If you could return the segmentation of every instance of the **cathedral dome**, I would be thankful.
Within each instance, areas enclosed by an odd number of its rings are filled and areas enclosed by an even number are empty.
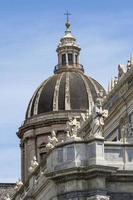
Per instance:
[[[61,39],[57,48],[58,60],[58,64],[54,70],[54,75],[43,82],[40,86],[35,92],[29,104],[26,115],[26,119],[32,117],[36,115],[42,114],[55,111],[69,111],[73,112],[74,111],[83,112],[87,110],[91,113],[94,103],[97,97],[97,93],[101,90],[105,92],[102,86],[98,82],[91,78],[86,76],[84,73],[83,65],[79,64],[80,47],[77,44],[76,39],[72,36],[69,22],[67,19],[65,35]]]
[[[81,49],[77,43],[71,32],[70,25],[68,18],[67,18],[65,34],[64,37],[61,38],[56,50],[58,60],[57,64],[54,69],[54,74],[42,83],[37,89],[34,93],[29,103],[26,114],[26,118],[24,122],[19,129],[17,133],[18,137],[21,139],[22,165],[22,175],[24,183],[29,175],[29,168],[31,165],[32,158],[36,156],[39,163],[44,159],[45,160],[48,149],[46,147],[49,141],[48,135],[49,137],[53,132],[55,132],[59,142],[64,141],[67,136],[68,125],[68,121],[74,118],[79,121],[82,113],[84,113],[86,117],[91,114],[95,103],[99,94],[97,93],[105,93],[105,91],[101,85],[96,81],[92,78],[85,75],[83,66],[80,63],[80,53]]]
[[[103,90],[103,87],[95,80],[91,78],[86,76],[83,72],[71,70],[70,71],[66,71],[58,73],[49,78],[43,82],[40,86],[35,92],[29,104],[27,111],[26,118],[32,117],[32,116],[45,113],[47,112],[56,111],[80,110],[83,111],[88,110],[86,109],[91,110],[93,106],[97,96],[97,93],[101,90]]]

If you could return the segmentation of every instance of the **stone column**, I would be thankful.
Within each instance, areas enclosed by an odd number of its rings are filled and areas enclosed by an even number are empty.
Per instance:
[[[74,51],[73,53],[73,62],[74,66],[76,66],[75,53]]]
[[[66,52],[66,65],[70,64],[68,62],[68,54]]]
[[[21,140],[20,146],[21,152],[21,179],[23,183],[25,179],[24,175],[25,163],[24,165],[25,161],[25,153],[24,144]]]
[[[33,158],[33,156],[36,156],[36,152],[35,139],[34,131],[33,129],[29,131],[28,130],[27,135],[25,132],[26,137],[24,139],[24,148],[25,152],[24,161],[24,165],[23,165],[25,169],[24,168],[24,172],[25,182],[28,177],[29,171],[28,173],[29,166],[30,168],[31,161]]]
[[[61,56],[63,55],[59,54],[58,55],[58,62],[59,68],[60,66],[62,64],[61,61],[62,63],[61,58],[62,60]]]
[[[77,56],[77,64],[79,65],[80,64],[79,53]],[[78,65],[78,67],[79,67],[79,66]]]

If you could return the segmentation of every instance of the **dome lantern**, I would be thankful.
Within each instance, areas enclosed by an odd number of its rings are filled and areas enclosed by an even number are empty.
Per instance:
[[[73,36],[71,32],[71,26],[68,16],[70,15],[68,12],[64,15],[67,15],[67,21],[65,25],[66,27],[65,34],[63,38],[61,38],[61,39],[58,46],[56,50],[58,55],[58,65],[55,66],[55,68],[54,73],[58,73],[64,71],[74,70],[76,69],[81,71],[84,72],[83,66],[80,64],[79,60],[80,52],[81,48],[78,45],[75,38]]]

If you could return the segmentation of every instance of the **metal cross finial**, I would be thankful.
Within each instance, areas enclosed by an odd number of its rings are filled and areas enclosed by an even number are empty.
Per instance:
[[[68,16],[67,17],[67,24],[69,21],[69,16],[72,14],[67,11],[64,15]]]

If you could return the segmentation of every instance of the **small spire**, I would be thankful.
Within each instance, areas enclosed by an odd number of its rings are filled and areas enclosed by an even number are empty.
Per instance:
[[[65,35],[68,35],[68,33],[70,37],[71,31],[70,27],[71,25],[69,19],[70,14],[71,15],[68,11],[63,15],[66,15],[66,23],[65,24],[66,28]]]
[[[112,92],[111,91],[111,81],[109,81],[108,88],[108,93]]]
[[[111,83],[111,91],[114,87],[114,78],[112,76]]]

